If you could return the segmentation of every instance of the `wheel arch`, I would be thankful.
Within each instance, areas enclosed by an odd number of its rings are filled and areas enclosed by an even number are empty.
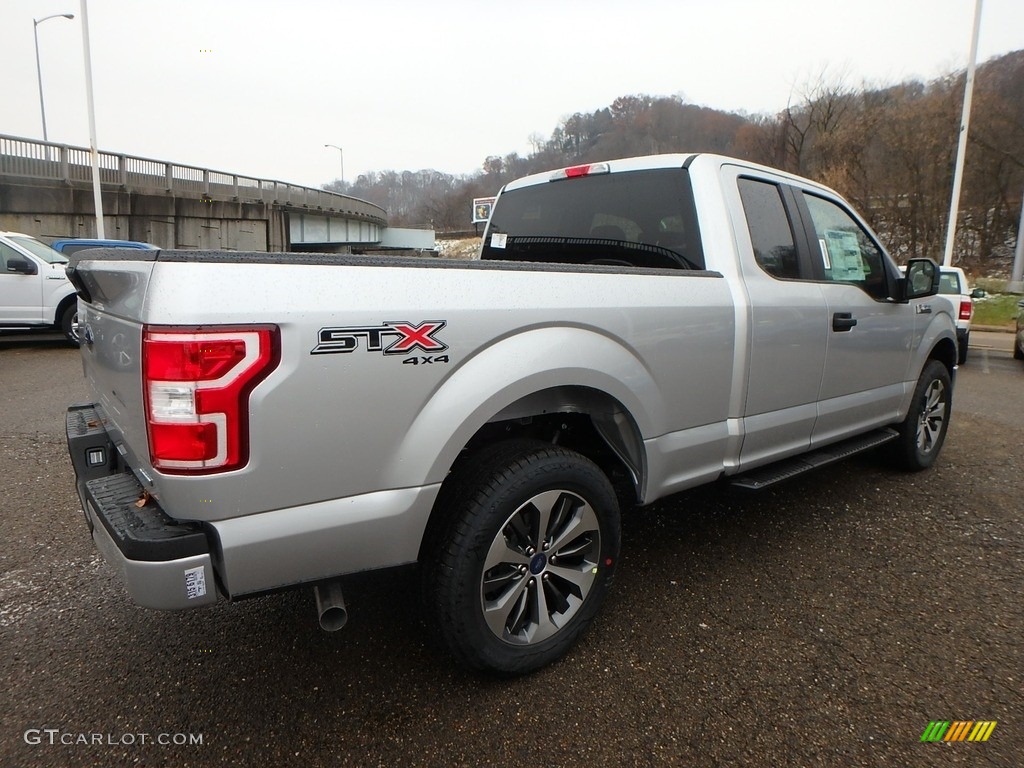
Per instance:
[[[53,325],[60,327],[62,320],[63,314],[68,307],[73,304],[77,304],[78,297],[77,293],[73,292],[61,299],[56,308],[53,320]]]
[[[952,339],[945,337],[938,340],[931,349],[925,362],[929,360],[937,360],[945,366],[952,377],[954,368],[957,364],[958,356],[958,350],[957,343]]]
[[[536,392],[521,398],[496,414],[474,434],[463,450],[471,450],[479,446],[514,436],[526,436],[569,447],[593,460],[607,472],[612,456],[627,473],[638,496],[646,470],[646,459],[641,431],[634,418],[617,399],[603,391],[583,386],[559,386]]]
[[[666,417],[665,395],[637,353],[622,342],[588,327],[535,328],[497,341],[461,363],[424,402],[390,458],[385,473],[386,487],[404,487],[442,483],[462,451],[484,439],[496,439],[495,424],[510,426],[533,419],[548,422],[557,414],[589,418],[597,434],[617,452],[640,478],[644,468],[643,435],[657,434]]]

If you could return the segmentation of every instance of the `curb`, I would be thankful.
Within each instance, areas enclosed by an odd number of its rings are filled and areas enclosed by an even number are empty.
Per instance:
[[[1015,328],[1012,326],[1002,326],[980,325],[972,324],[971,329],[973,331],[975,330],[988,332],[1015,333]]]

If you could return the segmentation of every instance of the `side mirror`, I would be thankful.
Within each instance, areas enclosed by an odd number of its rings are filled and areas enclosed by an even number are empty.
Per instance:
[[[905,276],[898,281],[897,300],[903,303],[913,299],[935,295],[939,292],[940,272],[938,265],[930,259],[921,258],[919,259],[911,259],[907,264]]]
[[[35,275],[38,271],[36,265],[27,259],[19,257],[8,257],[6,271],[10,273],[16,273],[28,275]]]
[[[986,298],[988,295],[986,291],[980,288],[974,288],[970,294],[972,299],[977,299]]]

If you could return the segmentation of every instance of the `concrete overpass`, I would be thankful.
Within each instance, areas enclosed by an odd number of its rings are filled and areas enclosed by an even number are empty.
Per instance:
[[[366,201],[328,191],[128,155],[101,151],[99,161],[106,237],[147,241],[165,248],[271,251],[360,251],[384,248],[433,247],[433,232],[388,231],[385,209]],[[45,142],[0,134],[0,230],[20,231],[47,240],[63,237],[96,237],[90,151],[86,148]]]

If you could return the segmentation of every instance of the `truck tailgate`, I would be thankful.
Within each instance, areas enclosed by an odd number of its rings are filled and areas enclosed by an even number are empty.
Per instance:
[[[79,291],[81,347],[84,374],[93,397],[100,408],[100,416],[116,449],[132,467],[149,467],[142,386],[141,357],[142,319],[147,289],[155,262],[140,260],[106,260],[93,258],[113,251],[97,249],[89,252],[89,257],[73,263],[69,273]]]

